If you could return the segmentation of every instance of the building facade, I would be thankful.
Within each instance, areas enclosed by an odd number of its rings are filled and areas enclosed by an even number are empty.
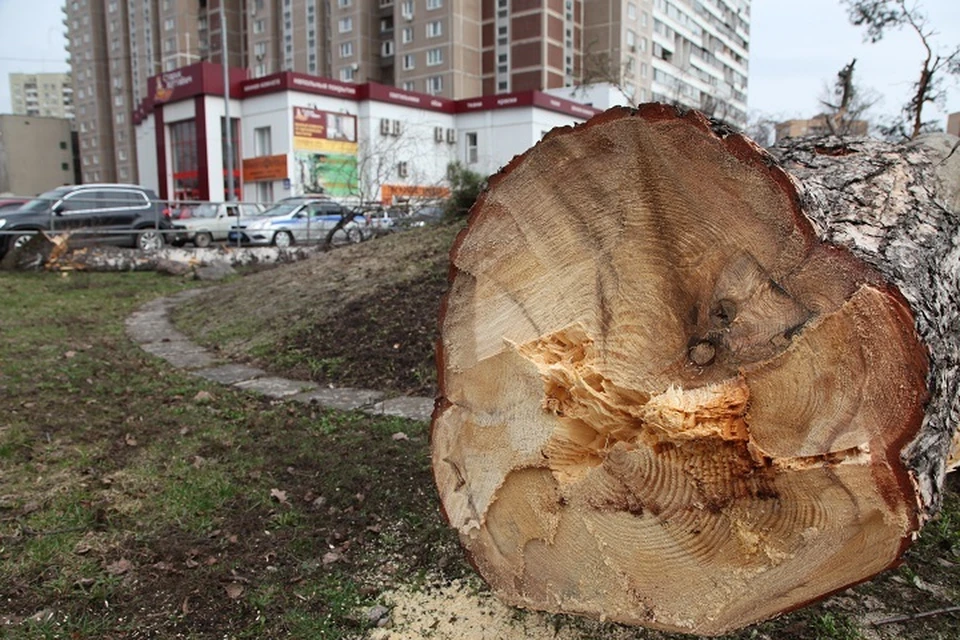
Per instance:
[[[13,115],[22,115],[74,119],[73,88],[70,73],[40,73],[34,74],[10,73],[9,77],[12,111]]]
[[[529,91],[552,91],[600,82],[616,86],[625,103],[659,100],[700,109],[712,116],[741,126],[746,122],[746,93],[750,0],[68,0],[65,7],[77,106],[84,179],[136,181],[138,174],[129,119],[135,107],[150,97],[149,77],[199,62],[222,62],[225,42],[230,66],[242,69],[254,80],[287,71],[359,85],[369,82],[452,100]],[[226,24],[220,25],[221,3]]]
[[[821,136],[836,133],[840,135],[859,136],[867,136],[869,131],[869,123],[864,120],[853,120],[837,124],[831,121],[831,116],[824,114],[819,114],[812,119],[793,119],[777,123],[775,127],[775,142],[789,137]],[[836,131],[837,127],[843,130]]]
[[[0,115],[0,193],[10,193],[20,196],[34,196],[56,187],[75,183],[71,122],[68,118],[39,117],[19,115]]]
[[[229,109],[235,132],[233,140],[235,196],[246,201],[271,202],[284,197],[322,193],[342,200],[390,203],[399,198],[435,198],[444,195],[448,165],[455,161],[483,175],[494,173],[515,155],[525,152],[553,127],[584,121],[599,111],[536,90],[456,101],[373,83],[346,83],[293,72],[280,72],[252,80],[235,73],[231,79]],[[137,151],[142,185],[154,188],[163,200],[224,200],[228,178],[224,139],[226,103],[220,65],[200,63],[151,78],[152,96],[143,102],[136,115]]]

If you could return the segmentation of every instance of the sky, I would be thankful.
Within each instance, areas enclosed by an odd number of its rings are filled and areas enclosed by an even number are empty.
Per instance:
[[[918,76],[924,52],[915,34],[906,31],[890,32],[880,43],[870,44],[863,41],[864,30],[851,25],[839,0],[753,0],[751,11],[750,67],[748,93],[748,110],[778,120],[815,115],[820,109],[817,101],[827,84],[832,83],[838,71],[853,58],[857,58],[855,80],[859,86],[879,92],[881,100],[870,112],[874,117],[897,114],[909,97],[912,83]],[[11,107],[8,74],[12,72],[55,72],[67,70],[62,5],[64,0],[0,0],[0,113],[8,113]],[[941,34],[933,39],[944,49],[960,44],[960,0],[916,0],[929,16],[931,25]],[[938,119],[944,126],[946,113],[960,111],[960,77],[949,80],[946,108],[925,110],[925,119]]]

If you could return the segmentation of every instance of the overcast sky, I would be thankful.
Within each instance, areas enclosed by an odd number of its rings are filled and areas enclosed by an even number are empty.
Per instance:
[[[856,80],[862,86],[877,91],[883,99],[874,110],[874,115],[896,114],[909,96],[911,83],[918,77],[923,51],[916,36],[908,32],[891,32],[878,44],[863,43],[863,30],[851,26],[838,0],[754,0],[752,4],[748,105],[751,112],[760,112],[777,119],[813,116],[818,110],[817,100],[825,84],[832,82],[840,68],[856,56]],[[8,113],[11,109],[8,73],[15,72],[67,71],[62,6],[64,0],[0,0],[0,113]],[[960,44],[960,0],[918,0],[941,35],[935,39],[943,47]],[[925,111],[925,117],[945,121],[945,113],[960,111],[960,82],[951,79],[946,109]]]

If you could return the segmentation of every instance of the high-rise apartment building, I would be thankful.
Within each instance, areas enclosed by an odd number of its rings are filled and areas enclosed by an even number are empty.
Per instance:
[[[482,15],[482,58],[483,94],[492,94],[516,91],[553,89],[576,84],[581,76],[582,38],[586,15],[585,8],[595,4],[607,4],[606,0],[599,2],[584,2],[580,0],[483,0]]]
[[[550,90],[597,82],[613,83],[629,102],[660,100],[696,108],[734,124],[745,125],[750,1],[746,0],[68,0],[65,7],[77,105],[84,179],[136,180],[129,117],[147,96],[147,78],[199,61],[221,62],[225,31],[230,66],[246,68],[251,78],[292,71],[357,83],[374,82],[453,99],[537,89]],[[226,20],[225,30],[220,24],[221,2]]]
[[[9,80],[13,114],[73,119],[74,115],[73,88],[69,73],[40,73],[36,74],[10,73]]]
[[[750,2],[746,0],[605,0],[585,3],[585,42],[583,48],[583,81],[588,82],[609,82],[619,86],[630,102],[658,101],[678,104],[703,111],[708,115],[741,126],[746,124],[746,93],[748,68]]]

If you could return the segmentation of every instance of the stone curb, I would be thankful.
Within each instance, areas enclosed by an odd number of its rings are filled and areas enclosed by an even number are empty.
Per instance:
[[[434,408],[434,398],[406,396],[387,398],[382,391],[350,388],[324,388],[310,381],[294,380],[272,376],[260,369],[237,363],[225,362],[210,351],[192,342],[174,327],[168,317],[170,311],[180,303],[203,294],[203,289],[192,289],[146,303],[130,315],[125,322],[126,334],[145,351],[168,362],[172,366],[204,379],[280,400],[317,404],[324,407],[340,410],[358,410],[371,415],[388,415],[429,422]]]

